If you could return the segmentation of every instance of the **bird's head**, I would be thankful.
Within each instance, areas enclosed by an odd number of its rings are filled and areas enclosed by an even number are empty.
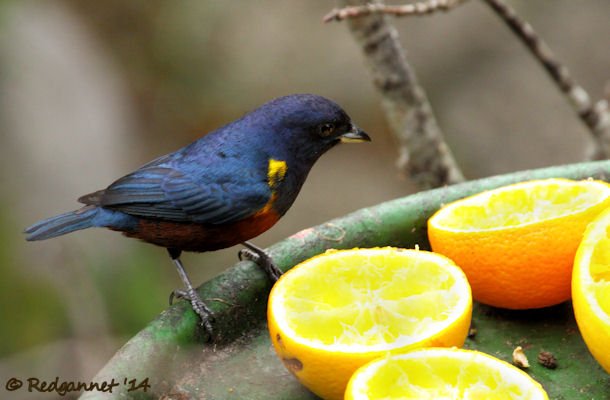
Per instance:
[[[289,150],[298,158],[313,162],[322,154],[337,144],[343,142],[366,142],[371,141],[370,137],[355,125],[345,111],[333,101],[320,96],[309,94],[295,94],[272,100],[253,112],[252,116],[256,117],[258,123],[270,125],[268,132],[274,132],[271,140],[276,148]],[[264,122],[259,119],[264,117]]]

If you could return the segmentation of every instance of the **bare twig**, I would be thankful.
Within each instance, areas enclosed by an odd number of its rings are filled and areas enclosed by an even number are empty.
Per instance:
[[[515,11],[502,0],[483,0],[505,21],[512,31],[516,34],[535,57],[543,66],[560,89],[567,97],[571,105],[581,120],[591,132],[595,145],[591,150],[588,158],[593,160],[610,158],[610,113],[607,99],[602,99],[594,103],[587,91],[572,78],[566,66],[559,61],[547,45],[536,33],[530,24],[517,15]],[[371,3],[337,9],[332,10],[323,20],[327,21],[349,19],[376,14],[390,14],[396,16],[425,15],[438,11],[447,11],[461,4],[467,0],[427,0],[404,5],[385,5],[381,3]]]
[[[531,25],[517,15],[515,11],[502,0],[484,0],[507,24],[510,28],[522,41],[534,56],[539,60],[551,77],[557,84],[562,92],[567,96],[570,103],[582,121],[590,130],[597,144],[589,156],[590,159],[603,159],[610,158],[610,117],[607,100],[603,99],[593,103],[587,91],[572,78],[566,66],[559,61],[547,45],[536,33]]]
[[[431,14],[438,11],[447,11],[466,1],[467,0],[427,0],[403,5],[386,5],[382,3],[368,3],[363,5],[353,6],[349,6],[341,8],[335,8],[323,18],[323,22],[338,21],[350,18],[354,18],[374,14],[385,14],[397,16],[416,15],[422,15]]]
[[[431,107],[423,90],[419,85],[414,72],[407,62],[404,51],[399,41],[397,32],[384,15],[372,14],[356,19],[348,19],[349,27],[356,41],[362,48],[375,86],[380,92],[388,120],[393,133],[401,143],[400,156],[398,163],[399,168],[405,172],[422,188],[430,188],[463,181],[463,176],[443,138],[441,131],[434,117]],[[367,0],[339,0],[342,6],[365,5]]]

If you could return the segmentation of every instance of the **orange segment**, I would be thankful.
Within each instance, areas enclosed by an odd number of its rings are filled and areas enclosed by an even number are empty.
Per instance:
[[[563,179],[548,179],[520,183],[485,192],[448,204],[431,217],[428,222],[428,235],[433,250],[454,260],[466,273],[473,291],[473,297],[480,302],[499,307],[518,309],[546,307],[569,299],[572,264],[576,250],[587,224],[610,204],[610,187],[604,182],[590,180],[574,181]]]
[[[283,275],[271,291],[268,307],[268,321],[271,338],[277,354],[291,372],[306,386],[324,399],[342,399],[349,378],[358,367],[373,359],[389,352],[427,346],[460,346],[464,343],[470,323],[472,304],[469,285],[463,272],[450,260],[440,255],[424,251],[389,248],[331,251],[303,262]]]
[[[376,359],[357,370],[350,380],[346,392],[345,400],[436,400],[440,399],[463,400],[548,400],[548,396],[540,384],[535,381],[524,372],[505,362],[478,351],[441,348],[428,348]]]
[[[588,227],[575,257],[572,284],[573,304],[576,320],[584,340],[594,357],[609,374],[610,372],[610,353],[609,349],[610,337],[610,208],[592,222]]]

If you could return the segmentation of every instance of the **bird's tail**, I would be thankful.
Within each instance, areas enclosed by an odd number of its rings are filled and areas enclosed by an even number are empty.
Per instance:
[[[25,229],[26,236],[26,240],[31,241],[35,241],[48,239],[66,234],[75,231],[92,227],[94,224],[93,218],[98,214],[99,208],[92,206],[87,206],[78,210],[66,213],[40,221]]]

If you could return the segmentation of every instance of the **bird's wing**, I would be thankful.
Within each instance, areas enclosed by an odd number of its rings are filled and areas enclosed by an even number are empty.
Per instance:
[[[261,209],[271,198],[270,188],[263,182],[235,182],[227,181],[220,183],[211,178],[206,181],[205,177],[195,180],[185,173],[171,167],[154,165],[148,165],[116,181],[106,189],[82,197],[78,200],[86,204],[93,204],[118,210],[136,216],[165,219],[171,221],[219,224],[237,221],[250,215]]]

